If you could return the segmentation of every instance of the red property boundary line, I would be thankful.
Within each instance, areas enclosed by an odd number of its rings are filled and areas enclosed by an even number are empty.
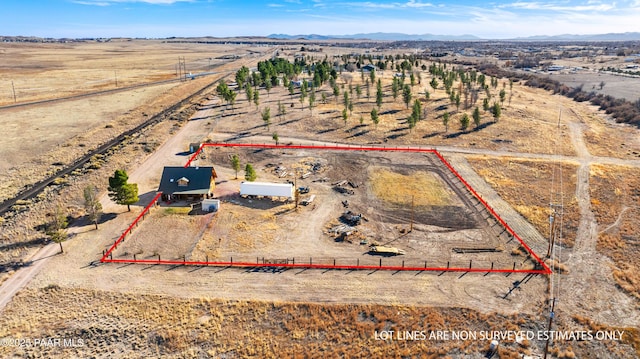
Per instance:
[[[412,147],[382,147],[339,145],[327,145],[323,146],[309,145],[281,145],[259,144],[223,143],[204,143],[188,160],[184,167],[189,167],[205,147],[225,147],[275,149],[297,149],[320,150],[349,151],[411,152],[434,153],[438,158],[466,187],[501,225],[506,229],[537,262],[542,269],[509,269],[445,267],[417,267],[370,265],[341,265],[302,263],[273,263],[233,262],[233,260],[226,262],[191,261],[142,259],[112,259],[113,252],[144,216],[157,201],[162,193],[158,193],[101,258],[99,262],[106,263],[139,264],[187,265],[202,266],[225,267],[238,267],[242,268],[255,267],[281,268],[320,269],[358,270],[423,271],[458,272],[508,273],[543,274],[547,275],[552,274],[552,270],[540,258],[520,237],[470,185],[436,149],[427,149]]]

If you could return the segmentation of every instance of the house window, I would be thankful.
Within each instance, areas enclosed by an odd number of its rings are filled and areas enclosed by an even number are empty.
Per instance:
[[[183,177],[177,180],[178,187],[187,187],[189,183],[189,180],[185,177]]]

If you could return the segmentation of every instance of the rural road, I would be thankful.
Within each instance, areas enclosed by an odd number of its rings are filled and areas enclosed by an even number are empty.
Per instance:
[[[42,248],[33,256],[28,265],[17,270],[15,274],[9,277],[0,287],[0,313],[11,300],[14,295],[29,283],[34,276],[38,273],[48,260],[48,259],[59,253],[59,245],[52,242]]]
[[[398,148],[434,148],[443,153],[454,153],[472,155],[487,155],[501,157],[507,157],[527,159],[534,159],[554,161],[571,161],[581,163],[586,160],[580,155],[575,156],[548,154],[517,152],[504,151],[475,148],[466,148],[447,146],[417,146],[399,145]],[[236,133],[222,132],[217,132],[213,135],[220,141],[234,143],[261,143],[274,144],[272,137],[265,135],[246,135],[242,137],[242,141],[235,141],[238,139],[233,137]],[[632,160],[609,157],[590,156],[588,161],[593,164],[617,165],[633,167],[640,167],[640,160]],[[354,144],[333,142],[314,140],[302,138],[280,137],[279,143],[307,144],[323,146],[324,145],[331,146],[335,145],[350,146],[361,146],[361,144]],[[373,146],[384,147],[381,145],[370,145],[362,144],[362,146]],[[391,148],[396,146],[386,146]]]

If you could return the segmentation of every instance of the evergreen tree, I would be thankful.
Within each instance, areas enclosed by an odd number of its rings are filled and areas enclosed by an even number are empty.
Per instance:
[[[316,97],[315,96],[315,92],[316,91],[312,90],[309,95],[308,101],[309,103],[309,108],[312,115],[312,110],[315,104]]]
[[[383,100],[383,98],[382,87],[380,79],[379,78],[377,84],[376,99],[376,103],[379,110],[382,104]]]
[[[245,89],[245,94],[248,102],[251,102],[253,99],[253,91],[252,87],[248,86]]]
[[[436,90],[439,84],[436,78],[435,77],[431,80],[430,85],[434,90]]]
[[[289,90],[290,97],[292,97],[295,91],[293,84],[290,80],[288,86],[288,92]]]
[[[245,180],[252,182],[256,180],[257,179],[257,175],[252,165],[251,164],[247,164],[245,167]]]
[[[370,114],[372,121],[376,127],[376,129],[379,122],[379,118],[378,111],[377,112],[376,108],[373,108],[370,113]]]
[[[118,204],[123,205],[127,205],[128,211],[130,211],[130,205],[135,203],[139,200],[138,195],[138,189],[137,184],[127,184],[128,176],[125,170],[116,170],[113,177],[109,178],[108,194],[111,199]]]
[[[464,113],[460,121],[462,130],[466,130],[468,128],[470,121],[469,117],[467,113]]]
[[[395,99],[396,101],[400,90],[400,85],[401,87],[400,80],[396,77],[394,77],[392,81],[392,96],[395,102]]]
[[[407,110],[412,98],[411,87],[407,84],[405,84],[403,88],[403,100],[407,108]]]
[[[240,169],[240,160],[237,154],[234,154],[231,158],[231,163],[232,167],[235,171],[235,179],[238,179],[238,172]]]
[[[474,110],[472,115],[474,122],[475,127],[478,128],[480,124],[481,120],[481,116],[480,111],[478,107],[477,106]]]
[[[448,132],[449,120],[449,116],[450,116],[448,112],[445,112],[442,116],[442,122],[445,127],[445,133]]]
[[[261,114],[263,122],[264,122],[266,127],[267,127],[267,131],[269,131],[270,121],[270,116],[271,118],[270,111],[270,107],[265,107],[262,112]]]
[[[499,120],[499,119],[501,115],[501,109],[500,105],[496,102],[494,102],[494,104],[492,107],[492,111],[495,123],[496,122]]]
[[[257,110],[260,102],[259,95],[259,90],[256,89],[253,94],[253,101],[256,106],[256,108]]]

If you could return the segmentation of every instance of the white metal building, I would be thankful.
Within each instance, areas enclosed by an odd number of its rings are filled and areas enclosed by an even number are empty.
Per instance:
[[[256,182],[242,182],[240,185],[240,194],[244,196],[247,195],[255,196],[278,197],[285,197],[290,199],[294,199],[294,188],[292,184],[288,183],[278,183]]]

